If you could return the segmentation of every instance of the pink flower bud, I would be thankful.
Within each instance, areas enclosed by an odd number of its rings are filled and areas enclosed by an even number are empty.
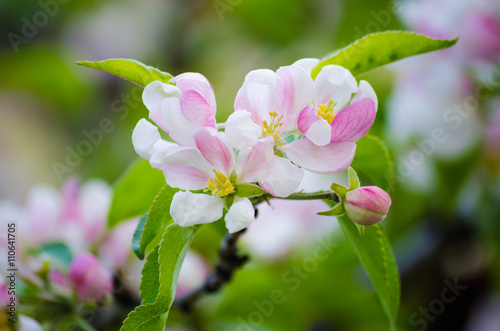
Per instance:
[[[391,199],[385,191],[375,186],[364,186],[346,193],[346,197],[344,205],[346,213],[352,221],[361,225],[371,225],[382,221],[386,216],[389,210],[391,203]]]
[[[76,257],[71,263],[69,271],[69,276],[72,284],[77,293],[80,300],[85,301],[93,301],[102,302],[103,300],[113,289],[112,274],[102,266],[98,260],[91,253],[83,253]]]

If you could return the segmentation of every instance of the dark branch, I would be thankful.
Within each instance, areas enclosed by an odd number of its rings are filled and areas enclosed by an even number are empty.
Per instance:
[[[188,313],[192,312],[195,304],[202,295],[216,292],[223,286],[230,281],[234,272],[248,261],[248,256],[239,256],[237,249],[237,240],[247,229],[242,230],[231,234],[227,234],[221,244],[218,254],[219,259],[214,272],[205,282],[201,287],[189,294],[181,298],[175,300],[173,304],[176,308],[183,312]]]

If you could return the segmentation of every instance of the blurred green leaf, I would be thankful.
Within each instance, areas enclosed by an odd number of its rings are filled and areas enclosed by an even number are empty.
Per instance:
[[[160,284],[159,283],[159,261],[158,263],[159,255],[158,251],[159,249],[159,245],[148,254],[147,259],[144,265],[141,273],[142,275],[140,286],[140,296],[142,300],[143,304],[154,303],[158,294]]]
[[[150,331],[163,331],[168,313],[173,302],[175,296],[177,285],[177,279],[186,254],[195,235],[201,226],[181,227],[174,223],[167,227],[159,246],[158,253],[159,274],[158,274],[153,262],[148,265],[149,270],[144,271],[149,276],[145,279],[150,279],[158,275],[159,283],[159,290],[155,302],[140,306],[130,313],[124,323],[121,329],[122,331],[143,330],[147,329]],[[148,294],[148,300],[150,299],[151,291]],[[153,256],[150,261],[153,261]]]
[[[58,266],[65,269],[69,268],[73,257],[71,252],[67,245],[61,242],[51,242],[43,245],[39,248],[40,256],[43,258],[48,258],[54,263]]]
[[[131,59],[117,59],[110,59],[102,61],[91,62],[87,61],[79,61],[75,64],[107,72],[130,81],[140,86],[144,87],[150,83],[157,80],[166,83],[173,77],[171,74],[161,71],[151,66],[148,66],[138,61]]]
[[[352,245],[357,254],[369,277],[381,302],[385,312],[389,319],[391,327],[391,330],[395,330],[396,321],[399,307],[400,291],[400,283],[398,270],[390,243],[382,227],[378,224],[366,226],[363,238],[361,238],[360,233],[356,225],[345,215],[338,218],[341,227],[344,234]]]
[[[311,76],[315,79],[323,67],[334,64],[339,65],[347,69],[355,76],[360,75],[381,66],[412,56],[439,50],[453,46],[459,38],[451,40],[443,40],[433,39],[420,34],[404,31],[388,31],[370,34],[358,40],[344,48],[336,51],[322,59],[312,71]]]
[[[111,227],[115,226],[122,221],[141,215],[148,211],[154,199],[165,183],[165,180],[162,172],[151,167],[147,160],[140,159],[133,163],[114,185],[114,192],[110,209],[108,216],[108,225]]]
[[[357,172],[366,177],[373,182],[373,184],[389,192],[391,190],[394,183],[394,165],[388,148],[382,140],[374,136],[366,135],[364,138],[357,142],[356,154],[351,165]]]
[[[148,215],[148,213],[147,213],[142,216],[141,217],[134,232],[132,239],[132,249],[135,254],[138,258],[142,260],[144,256],[140,251],[140,243],[143,232]]]
[[[167,226],[171,224],[173,220],[170,214],[170,207],[174,194],[180,190],[166,185],[165,185],[158,194],[152,204],[148,213],[140,241],[138,257],[142,259],[149,244],[155,240],[155,238],[161,237]]]

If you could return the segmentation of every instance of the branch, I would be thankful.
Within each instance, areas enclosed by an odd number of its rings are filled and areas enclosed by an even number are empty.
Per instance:
[[[189,294],[181,298],[174,300],[173,306],[185,313],[191,313],[197,300],[203,295],[216,292],[224,285],[230,281],[234,272],[248,261],[248,256],[239,256],[236,245],[238,239],[247,229],[242,230],[231,234],[227,234],[221,244],[218,254],[219,259],[215,269],[214,274],[210,276],[201,287]]]

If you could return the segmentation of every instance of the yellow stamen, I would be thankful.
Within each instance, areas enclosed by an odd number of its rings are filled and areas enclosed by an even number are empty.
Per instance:
[[[318,116],[323,117],[321,118],[325,119],[330,125],[335,117],[334,111],[334,108],[337,103],[330,99],[327,105],[323,104],[319,105],[318,110]]]
[[[222,197],[224,197],[232,193],[234,193],[234,188],[229,178],[222,173],[222,172],[214,170],[215,176],[214,180],[210,179],[208,179],[207,184],[208,189],[211,191],[213,196]]]
[[[270,136],[274,138],[276,142],[279,142],[280,138],[279,133],[279,128],[284,124],[280,122],[283,118],[283,114],[278,117],[278,113],[275,111],[271,111],[273,112],[269,112],[269,116],[271,116],[271,120],[269,124],[266,119],[262,123],[263,128],[262,131],[262,135],[263,137]]]

